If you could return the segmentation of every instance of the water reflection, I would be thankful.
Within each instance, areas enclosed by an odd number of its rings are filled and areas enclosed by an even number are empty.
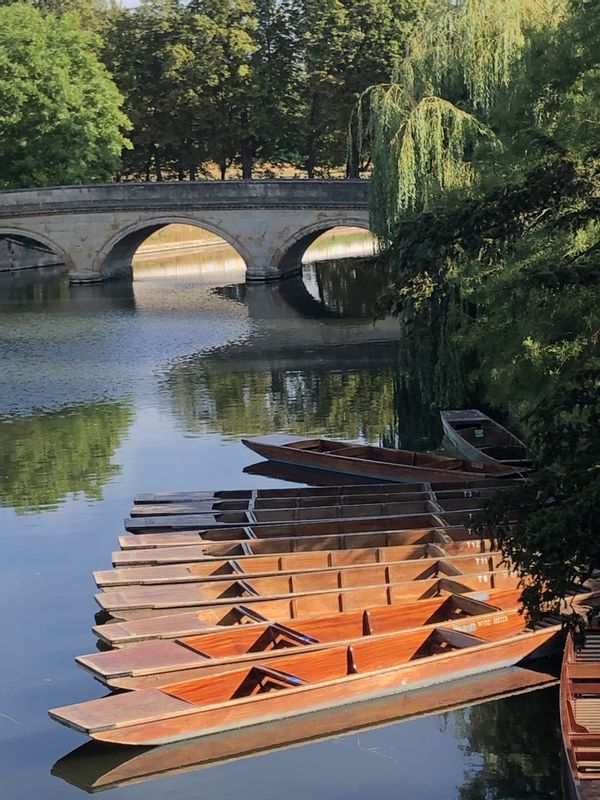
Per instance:
[[[533,694],[512,698],[503,702],[478,705],[458,712],[452,721],[461,748],[465,754],[467,765],[464,784],[458,789],[458,800],[545,800],[552,797],[560,797],[560,760],[561,744],[558,714],[558,688],[545,691],[543,697]]]
[[[37,305],[60,299],[64,300],[69,297],[69,285],[66,266],[51,266],[47,267],[5,272],[0,272],[0,306],[6,304],[17,304],[26,305],[33,303]]]
[[[0,418],[0,505],[13,507],[18,513],[54,509],[70,495],[82,493],[87,500],[102,500],[103,487],[120,473],[122,467],[112,463],[113,455],[130,427],[133,417],[132,404],[107,402],[76,405],[49,412],[36,412],[29,415]]]
[[[362,437],[375,442],[396,428],[393,357],[395,347],[385,344],[370,346],[368,357],[378,361],[372,350],[380,349],[379,365],[356,369],[359,353],[329,351],[313,352],[302,357],[298,352],[282,353],[275,364],[270,364],[259,354],[251,362],[212,355],[208,358],[190,358],[173,368],[165,382],[172,399],[174,410],[187,432],[200,433],[208,431],[218,432],[227,437],[238,437],[243,434],[260,434],[275,430],[290,430],[300,434],[327,431],[330,436]],[[387,360],[388,365],[383,368],[381,362]]]
[[[374,319],[377,302],[387,283],[387,271],[373,258],[352,258],[306,264],[302,277],[308,292],[334,316]]]

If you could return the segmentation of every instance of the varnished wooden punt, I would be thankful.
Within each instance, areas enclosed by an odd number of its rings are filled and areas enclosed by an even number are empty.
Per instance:
[[[507,621],[508,617],[518,618],[520,590],[508,591],[493,605],[461,595],[434,598],[403,606],[384,606],[300,620],[292,627],[275,621],[167,641],[156,641],[128,649],[97,653],[77,657],[77,663],[111,688],[134,689],[157,687],[214,673],[235,664],[239,666],[257,660],[263,662],[289,653],[314,651],[335,645],[350,644],[366,636],[375,637],[423,626],[444,626],[470,633]]]
[[[349,484],[318,486],[250,489],[199,491],[189,491],[142,493],[135,496],[134,505],[173,504],[212,501],[226,502],[230,500],[237,501],[296,500],[324,498],[331,498],[336,496],[357,497],[363,495],[435,492],[462,491],[472,491],[479,488],[486,489],[496,486],[510,485],[510,479],[504,478],[495,482],[485,479],[477,481],[431,482],[401,483],[403,484],[385,483]],[[512,483],[522,482],[517,480]]]
[[[473,513],[468,511],[448,511],[441,513],[410,514],[350,519],[338,519],[323,521],[288,522],[263,526],[259,525],[251,525],[221,529],[175,530],[167,532],[128,534],[119,537],[119,545],[124,550],[137,548],[177,546],[208,542],[245,541],[249,542],[279,538],[295,538],[332,536],[358,533],[362,534],[389,531],[398,531],[428,528],[445,528],[469,525],[472,519]]]
[[[254,528],[274,526],[283,523],[300,523],[309,521],[322,522],[339,519],[354,519],[375,518],[385,516],[402,516],[450,511],[476,511],[481,508],[483,499],[479,497],[455,497],[439,499],[433,499],[425,494],[421,500],[359,504],[344,506],[335,505],[273,510],[233,511],[147,516],[128,518],[124,522],[126,530],[133,533],[143,533],[177,531],[200,529],[224,529],[237,528],[250,525]]]
[[[296,496],[288,494],[288,489],[283,497],[262,497],[257,493],[246,492],[247,497],[225,498],[207,493],[205,499],[200,499],[201,493],[181,493],[182,499],[176,502],[173,496],[163,501],[135,503],[130,513],[132,517],[173,516],[233,511],[271,511],[288,512],[287,518],[293,519],[297,509],[311,509],[360,505],[384,504],[457,499],[464,498],[489,497],[506,487],[499,481],[487,487],[475,488],[453,488],[434,491],[428,488],[415,491],[408,491],[399,484],[387,484],[375,487],[377,491],[371,492],[340,492],[328,495],[322,493],[317,495],[307,494]],[[417,484],[418,488],[427,484]],[[151,495],[142,495],[145,499]],[[345,487],[349,491],[353,487]]]
[[[238,578],[234,580],[203,582],[174,585],[121,587],[117,590],[95,594],[95,600],[103,611],[116,619],[128,620],[181,612],[192,609],[213,608],[239,602],[252,606],[256,603],[271,600],[301,599],[306,596],[316,598],[320,595],[338,591],[351,592],[365,588],[386,587],[395,595],[421,597],[430,589],[436,587],[440,576],[461,581],[465,579],[478,580],[495,588],[514,585],[515,579],[508,570],[496,568],[502,557],[490,557],[488,565],[468,574],[462,573],[449,561],[436,560],[426,569],[420,563],[402,562],[397,565],[380,565],[304,573],[296,573],[252,579]]]
[[[241,440],[245,445],[264,458],[289,464],[390,481],[422,480],[438,482],[514,476],[520,473],[517,467],[484,461],[469,461],[410,451],[376,447],[322,439],[313,439],[284,434],[275,434]]]
[[[406,607],[438,597],[448,597],[455,594],[468,596],[480,601],[500,605],[518,588],[516,579],[507,580],[504,588],[494,588],[494,579],[497,575],[480,575],[475,578],[471,576],[458,579],[443,578],[425,583],[419,582],[416,587],[420,594],[402,593],[402,587],[370,587],[276,600],[265,600],[248,605],[241,603],[224,606],[215,606],[199,610],[96,625],[93,629],[96,636],[104,643],[114,648],[136,646],[140,643],[158,639],[171,639],[217,632],[225,627],[259,625],[272,620],[277,620],[291,626],[298,620],[379,606],[394,605]]]
[[[473,409],[453,410],[440,412],[442,424],[445,435],[454,448],[466,458],[512,466],[525,470],[531,467],[531,455],[524,443],[504,427],[480,411]]]
[[[307,552],[287,555],[247,556],[234,559],[217,559],[198,563],[190,562],[163,566],[123,567],[111,570],[97,571],[93,573],[97,586],[103,589],[125,586],[173,584],[203,581],[224,581],[240,576],[249,579],[292,573],[306,573],[327,570],[381,564],[418,564],[424,572],[435,559],[452,559],[451,563],[462,572],[472,572],[474,567],[483,569],[485,564],[491,564],[491,540],[482,540],[482,551],[490,555],[474,555],[473,548],[466,543],[457,543],[452,554],[439,545],[398,546],[354,549],[341,551],[335,550]]]
[[[487,540],[477,539],[466,527],[422,528],[402,530],[368,531],[344,534],[324,534],[320,536],[279,537],[263,540],[241,540],[197,543],[203,541],[196,535],[181,541],[179,534],[165,535],[168,541],[161,540],[161,546],[148,546],[113,552],[112,561],[115,567],[150,565],[167,565],[194,562],[204,562],[235,558],[248,560],[273,555],[343,551],[360,548],[418,547],[434,546],[443,548],[449,556],[465,553],[485,552]],[[146,539],[151,545],[156,543],[156,536],[150,536]],[[173,544],[170,539],[177,539]]]
[[[560,695],[561,724],[568,771],[567,779],[569,796],[575,800],[600,800],[600,629],[592,629],[587,632],[584,645],[578,651],[575,647],[572,638],[568,638],[563,658]]]
[[[157,745],[234,730],[262,722],[343,705],[363,699],[408,691],[516,664],[527,658],[541,657],[559,643],[560,625],[527,631],[522,618],[491,625],[477,636],[443,627],[418,629],[371,640],[367,637],[351,646],[332,647],[325,650],[295,654],[260,665],[238,669],[156,689],[144,689],[50,710],[50,717],[101,741],[132,745]]]
[[[107,610],[101,613],[112,622],[97,625],[94,630],[99,637],[113,646],[121,640],[127,643],[146,638],[173,638],[177,636],[206,632],[225,626],[263,622],[272,619],[291,619],[328,614],[376,605],[401,604],[440,595],[474,593],[477,599],[485,599],[491,589],[516,589],[519,581],[505,569],[489,573],[435,578],[391,584],[353,586],[336,589],[324,589],[310,593],[298,593],[272,597],[233,598],[228,602],[198,603],[195,591],[183,593],[181,588],[174,597],[170,592],[166,597],[149,597],[146,591],[142,597],[131,596],[131,592],[121,597],[117,592],[98,595],[97,600],[106,599]]]
[[[85,791],[93,793],[151,779],[190,771],[309,742],[322,741],[332,737],[418,718],[429,714],[446,712],[547,687],[557,683],[556,675],[545,658],[530,662],[536,668],[512,667],[442,685],[405,693],[401,696],[386,697],[319,712],[306,714],[212,736],[204,739],[195,739],[158,747],[136,747],[122,748],[90,741],[60,759],[52,767],[52,774]]]
[[[268,460],[260,460],[243,468],[244,473],[253,476],[321,487],[336,485],[340,482],[340,476],[334,472],[294,465]],[[489,484],[493,480],[484,478],[450,481],[433,481],[429,482],[434,489],[442,485],[459,487],[472,486],[480,486],[484,484]],[[367,481],[372,484],[381,484],[381,479],[373,478],[364,478],[346,473],[343,478],[344,485],[364,485]],[[503,482],[521,482],[525,479],[521,476],[513,477],[503,477],[499,479]],[[411,485],[404,482],[388,481],[402,485]]]

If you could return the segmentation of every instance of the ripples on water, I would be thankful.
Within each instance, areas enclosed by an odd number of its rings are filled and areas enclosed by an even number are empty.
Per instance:
[[[0,609],[3,637],[3,679],[0,685],[0,757],[4,799],[81,797],[81,791],[50,775],[51,764],[83,741],[79,735],[49,722],[45,709],[102,694],[102,688],[74,666],[73,656],[95,649],[90,629],[94,610],[91,569],[107,568],[133,494],[145,490],[283,485],[282,480],[241,471],[255,459],[239,442],[240,435],[282,429],[422,447],[438,444],[437,416],[398,391],[396,324],[392,319],[373,323],[371,310],[379,288],[373,263],[317,261],[304,267],[304,281],[290,281],[278,286],[245,286],[242,265],[221,246],[198,254],[180,251],[168,260],[150,253],[138,262],[135,283],[72,287],[56,271],[0,276],[0,331],[2,368],[0,374]],[[489,704],[467,711],[429,717],[112,791],[111,797],[178,798],[273,798],[388,797],[480,799],[558,796],[556,699],[552,690]],[[370,243],[350,236],[346,247],[368,249]]]

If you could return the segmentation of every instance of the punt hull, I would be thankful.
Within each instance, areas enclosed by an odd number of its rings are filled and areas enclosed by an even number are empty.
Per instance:
[[[356,520],[398,516],[404,517],[417,514],[440,513],[447,511],[479,511],[486,493],[482,490],[475,490],[472,494],[465,490],[459,497],[436,499],[434,495],[427,493],[412,501],[400,496],[400,500],[378,503],[320,506],[273,510],[237,511],[173,514],[129,517],[124,520],[125,529],[131,533],[157,533],[199,529],[214,530],[216,536],[221,531],[227,536],[227,531],[250,526],[254,528],[267,528],[285,524],[304,524],[308,522],[325,523],[337,520]]]
[[[96,625],[92,629],[102,645],[117,649],[135,647],[140,644],[158,640],[167,640],[218,632],[227,627],[241,624],[245,626],[259,625],[269,620],[276,620],[292,626],[301,618],[310,618],[327,614],[367,608],[374,606],[396,605],[407,608],[414,603],[429,602],[429,598],[398,598],[384,586],[376,591],[356,592],[356,603],[352,603],[344,593],[334,593],[330,595],[321,595],[319,603],[312,608],[298,608],[298,604],[293,601],[267,601],[258,605],[259,617],[247,614],[248,608],[240,604],[227,610],[226,621],[222,618],[207,619],[202,612],[187,611],[182,613],[124,621],[117,621]],[[501,607],[514,593],[517,585],[499,590],[488,587],[483,591],[473,588],[467,588],[460,591],[448,591],[448,595],[456,594]]]
[[[457,452],[469,460],[476,460],[499,464],[500,463],[512,464],[514,460],[526,470],[530,465],[530,458],[525,444],[507,429],[481,412],[476,410],[466,411],[440,411],[441,420],[444,433],[447,439]],[[514,459],[499,459],[478,448],[465,437],[458,426],[472,421],[474,427],[485,423],[504,440],[514,451]]]
[[[209,634],[172,641],[165,641],[142,644],[130,649],[109,651],[77,657],[75,662],[101,683],[112,689],[130,690],[161,687],[194,679],[235,667],[248,666],[257,661],[264,662],[303,652],[314,652],[330,647],[356,643],[359,631],[347,623],[348,617],[354,617],[353,622],[372,620],[376,633],[361,633],[370,640],[413,628],[434,629],[441,626],[460,631],[468,628],[470,633],[480,633],[519,617],[519,590],[500,607],[465,600],[466,607],[472,604],[471,613],[456,619],[449,608],[445,615],[441,603],[434,601],[420,601],[413,606],[408,605],[403,608],[370,608],[366,613],[342,614],[339,622],[334,618],[305,619],[291,630],[299,635],[287,639],[287,646],[270,649],[271,638],[266,634],[270,629],[277,633],[278,623],[265,625],[254,631],[248,631],[247,626],[217,634],[218,638],[225,639],[225,646],[214,657],[206,655],[215,647]],[[316,626],[322,638],[309,641]],[[387,611],[389,630],[377,633],[384,624]],[[391,625],[389,621],[394,610],[401,617]],[[324,637],[322,622],[334,630]],[[285,641],[286,631],[278,627],[282,634],[280,642]],[[265,649],[255,649],[262,639]],[[436,622],[426,621],[435,616]]]
[[[568,800],[600,800],[600,653],[596,647],[596,658],[589,658],[578,663],[574,642],[570,634],[564,652],[560,683],[560,713],[563,742],[563,785]],[[577,703],[577,696],[587,697],[596,703],[595,719],[578,720]]]
[[[193,738],[202,740],[213,735],[242,729],[261,723],[273,722],[323,710],[338,708],[354,703],[425,688],[516,665],[527,659],[543,657],[552,653],[562,640],[559,626],[554,626],[501,641],[474,646],[466,651],[456,651],[365,674],[356,674],[318,684],[260,694],[240,700],[200,708],[190,704],[190,712],[123,727],[93,729],[78,722],[78,706],[73,706],[49,710],[49,716],[58,722],[89,735],[95,740],[125,745],[157,746]]]
[[[518,585],[518,579],[507,569],[465,574],[444,574],[431,578],[395,580],[383,571],[380,578],[361,575],[344,585],[344,576],[330,575],[330,586],[275,590],[270,594],[249,593],[242,581],[240,586],[218,597],[202,595],[202,584],[198,586],[187,584],[173,590],[169,587],[126,587],[120,591],[99,593],[94,596],[103,613],[116,620],[130,621],[154,617],[161,617],[193,611],[210,615],[226,615],[241,605],[262,608],[279,603],[302,605],[315,604],[332,597],[336,603],[342,595],[342,603],[367,592],[386,593],[390,598],[390,602],[400,602],[406,598],[415,599],[434,595],[444,586],[461,588],[465,591],[492,588],[513,588]]]
[[[474,565],[478,570],[492,570],[492,559],[497,567],[501,558],[500,552],[491,549],[491,540],[482,540],[485,553],[480,555],[464,552],[451,555],[439,547],[428,546],[426,553],[423,548],[382,548],[374,551],[370,548],[341,551],[318,551],[299,555],[267,557],[249,557],[247,563],[243,558],[219,561],[214,564],[195,564],[190,562],[167,566],[124,567],[93,572],[93,576],[97,586],[103,590],[133,586],[150,586],[171,585],[204,582],[220,582],[241,579],[247,580],[293,574],[311,574],[330,570],[370,568],[380,565],[413,569],[416,575],[443,563],[451,565],[460,572],[468,574]],[[453,571],[445,574],[458,574]]]
[[[519,470],[507,466],[504,472],[502,468],[490,474],[484,474],[480,471],[454,470],[432,467],[387,463],[383,461],[372,461],[355,457],[315,452],[273,444],[264,441],[268,437],[263,437],[263,441],[256,439],[243,439],[242,441],[249,449],[266,459],[288,465],[305,467],[360,477],[393,482],[422,481],[444,483],[444,482],[493,480],[505,475],[515,477]],[[291,441],[299,441],[301,437],[289,437]]]
[[[98,792],[169,775],[173,775],[287,748],[421,717],[434,713],[441,713],[548,687],[557,684],[557,677],[551,666],[544,663],[539,671],[518,666],[454,682],[451,687],[443,685],[405,693],[397,697],[385,698],[312,714],[303,714],[281,722],[259,724],[253,727],[201,739],[194,739],[157,748],[119,748],[90,741],[57,761],[52,768],[52,775],[90,793]]]

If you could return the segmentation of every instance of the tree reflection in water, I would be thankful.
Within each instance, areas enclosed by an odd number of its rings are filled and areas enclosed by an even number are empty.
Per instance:
[[[560,796],[560,734],[558,716],[558,688],[546,689],[474,706],[445,716],[446,722],[453,726],[461,748],[465,754],[468,766],[463,786],[458,789],[458,800],[544,800]]]
[[[189,359],[176,365],[170,372],[165,383],[176,415],[186,430],[193,433],[216,432],[235,438],[245,434],[264,434],[284,429],[299,434],[315,434],[420,449],[436,447],[441,439],[437,414],[419,404],[418,399],[400,395],[395,342],[323,347],[303,353],[282,349],[279,356],[266,362],[259,352],[248,352],[241,348],[234,358],[225,352]]]
[[[121,471],[121,467],[110,462],[133,420],[133,406],[124,402],[98,402],[69,406],[54,411],[37,411],[25,416],[0,417],[0,505],[12,507],[19,513],[56,509],[70,494],[83,493],[88,500],[102,500],[104,486]]]
[[[372,256],[365,258],[343,258],[306,265],[304,269],[304,280],[312,294],[335,316],[351,318],[374,318],[378,300],[388,281],[388,264]]]

